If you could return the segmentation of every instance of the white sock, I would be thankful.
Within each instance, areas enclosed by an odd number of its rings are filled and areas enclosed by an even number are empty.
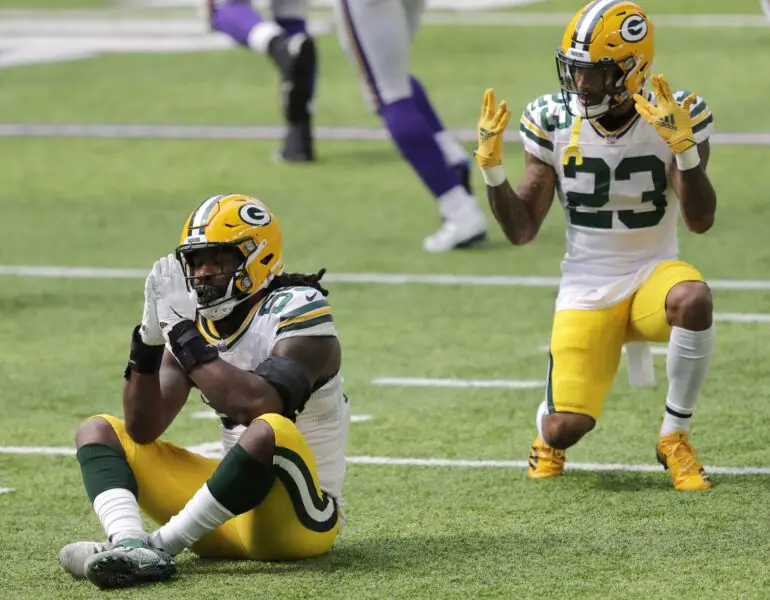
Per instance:
[[[270,42],[276,37],[283,33],[283,29],[276,23],[272,21],[263,21],[254,26],[248,34],[248,47],[255,51],[263,54],[267,52]]]
[[[438,198],[440,213],[446,219],[450,220],[455,219],[461,214],[478,209],[475,197],[471,196],[467,192],[461,185],[457,185]]]
[[[236,515],[223,507],[213,496],[205,483],[188,502],[182,510],[174,516],[164,525],[150,535],[150,545],[161,548],[173,555],[177,554],[186,548],[191,546],[205,534],[215,529]]]
[[[672,328],[668,349],[666,368],[668,381],[668,390],[665,413],[660,435],[666,435],[678,430],[689,431],[691,418],[695,410],[700,390],[705,379],[715,347],[716,337],[714,324],[709,329],[702,331],[689,331],[676,326]]]
[[[96,496],[93,503],[93,507],[102,524],[109,541],[114,544],[126,538],[137,538],[147,541],[148,535],[144,529],[143,522],[137,500],[132,492],[123,488],[114,488],[103,492]]]
[[[470,159],[469,154],[456,138],[446,131],[441,131],[433,135],[434,139],[440,148],[447,164],[453,166],[463,163],[468,163]]]
[[[539,437],[544,440],[543,431],[543,418],[548,412],[547,402],[544,400],[539,406],[536,415],[536,424]]]

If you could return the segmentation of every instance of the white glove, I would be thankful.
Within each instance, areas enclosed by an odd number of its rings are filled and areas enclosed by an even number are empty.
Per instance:
[[[152,346],[160,346],[165,344],[165,340],[158,319],[156,305],[155,286],[155,268],[148,275],[145,282],[143,316],[139,332],[142,340],[145,344]]]
[[[183,269],[172,253],[156,262],[151,274],[154,282],[154,292],[156,303],[157,318],[164,340],[168,342],[168,335],[173,326],[183,320],[194,320],[196,315],[197,297],[194,291],[190,292],[187,288]]]

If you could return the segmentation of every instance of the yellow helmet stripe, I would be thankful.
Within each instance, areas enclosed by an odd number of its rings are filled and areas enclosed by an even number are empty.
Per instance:
[[[579,50],[588,50],[588,45],[595,29],[604,13],[609,9],[616,5],[628,1],[626,0],[595,0],[595,2],[587,8],[583,15],[576,25],[571,46]],[[576,47],[581,44],[583,47]]]

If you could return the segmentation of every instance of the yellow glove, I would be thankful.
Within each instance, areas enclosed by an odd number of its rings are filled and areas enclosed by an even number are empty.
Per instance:
[[[490,88],[486,90],[484,94],[481,115],[478,122],[478,146],[474,153],[475,158],[480,167],[492,167],[502,165],[503,134],[511,114],[505,101],[500,102],[499,108],[495,112],[495,101],[494,90]]]
[[[649,123],[654,127],[660,136],[664,139],[675,154],[680,154],[695,146],[695,138],[692,130],[690,114],[690,107],[697,98],[695,94],[691,94],[678,105],[668,84],[662,75],[652,76],[652,84],[657,103],[657,107],[638,94],[634,94],[635,106],[637,112]]]

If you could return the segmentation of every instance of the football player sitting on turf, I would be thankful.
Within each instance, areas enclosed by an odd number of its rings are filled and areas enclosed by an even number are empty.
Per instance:
[[[123,395],[124,421],[109,415],[94,416],[81,425],[76,435],[77,456],[87,494],[105,530],[108,543],[76,542],[61,549],[59,559],[64,569],[105,589],[168,579],[175,572],[174,556],[187,547],[201,557],[266,560],[299,559],[321,555],[331,548],[343,521],[342,487],[346,469],[345,449],[350,417],[340,373],[341,352],[325,290],[319,283],[321,275],[284,274],[280,224],[261,202],[239,194],[211,197],[195,209],[185,223],[177,253],[158,260],[146,280],[143,322],[134,329]],[[193,386],[220,415],[224,456],[222,461],[204,457],[159,439],[183,407]],[[144,531],[140,508],[162,526],[150,534]]]
[[[668,341],[667,372],[669,387],[657,447],[657,459],[670,471],[677,490],[704,490],[712,486],[689,440],[690,421],[716,345],[711,293],[696,268],[678,259],[677,214],[681,210],[687,228],[694,233],[705,233],[713,226],[717,197],[706,173],[713,116],[703,99],[687,92],[672,92],[662,76],[652,76],[652,94],[644,89],[654,56],[653,26],[644,10],[626,0],[596,0],[579,11],[568,25],[556,57],[562,93],[539,97],[525,108],[519,125],[525,151],[525,175],[514,191],[502,168],[502,136],[510,114],[504,101],[496,111],[493,90],[485,92],[476,157],[486,179],[488,200],[505,235],[515,245],[533,241],[558,191],[567,223],[567,249],[562,264],[562,277],[553,320],[546,396],[537,413],[538,436],[531,449],[529,477],[548,478],[562,473],[566,451],[594,427],[617,370],[623,343],[630,340]]]

